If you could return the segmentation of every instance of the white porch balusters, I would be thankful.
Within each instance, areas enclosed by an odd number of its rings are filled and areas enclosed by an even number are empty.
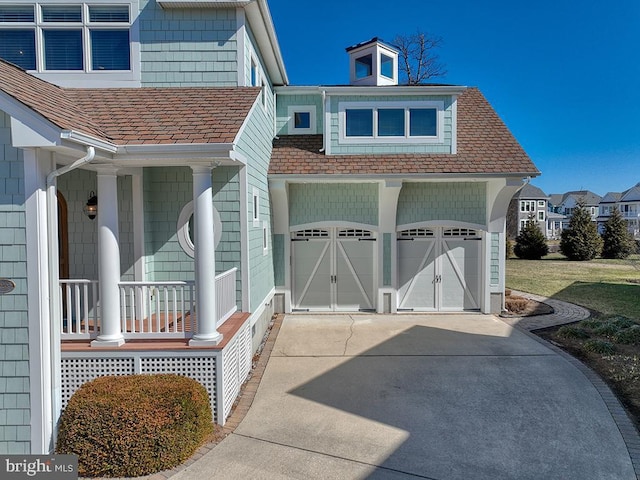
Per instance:
[[[106,347],[121,346],[124,342],[120,324],[120,302],[119,298],[120,262],[118,215],[117,180],[116,169],[112,167],[100,167],[97,172],[98,197],[99,203],[97,220],[98,224],[99,287],[101,316],[101,328],[99,336],[91,344],[95,347]]]
[[[197,331],[190,341],[191,346],[208,346],[218,344],[222,339],[222,335],[216,329],[215,263],[212,181],[212,166],[193,166],[194,219],[195,229],[194,241],[195,253],[196,319]]]

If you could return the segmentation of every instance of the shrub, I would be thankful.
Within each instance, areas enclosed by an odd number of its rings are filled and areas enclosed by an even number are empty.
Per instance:
[[[635,325],[635,324],[631,326],[618,332],[612,339],[617,343],[623,344],[640,345],[640,325]]]
[[[609,342],[604,340],[594,339],[590,339],[585,342],[583,346],[585,350],[595,353],[605,355],[610,355],[615,352],[615,348],[613,344]]]
[[[591,317],[587,319],[580,322],[580,325],[590,329],[595,329],[601,326],[604,322],[602,319],[595,317]]]
[[[584,339],[589,337],[589,334],[583,329],[575,326],[571,326],[567,325],[559,328],[557,332],[557,335],[562,338]]]
[[[194,380],[182,376],[163,374],[101,377],[85,384],[73,395],[61,417],[56,451],[61,454],[76,454],[79,458],[78,473],[82,476],[132,477],[150,474],[175,467],[190,457],[213,431],[212,416],[208,395],[204,387]]]
[[[572,215],[567,229],[562,232],[561,236],[560,249],[561,253],[571,260],[585,261],[594,259],[601,253],[603,241],[597,231],[596,225],[592,222],[590,214],[586,209],[583,202],[579,202]]]
[[[514,250],[515,255],[522,259],[537,260],[548,254],[548,248],[545,236],[541,231],[534,217],[530,217],[516,238],[516,244]]]
[[[511,239],[507,238],[506,240],[505,251],[505,256],[507,260],[513,257],[514,253],[514,248],[513,243]]]
[[[636,247],[634,239],[630,232],[628,231],[627,224],[618,209],[614,207],[610,217],[604,224],[603,239],[603,244],[602,257],[612,259],[624,259],[636,251]]]

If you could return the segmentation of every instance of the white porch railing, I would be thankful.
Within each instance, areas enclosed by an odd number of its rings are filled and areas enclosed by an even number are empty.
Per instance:
[[[195,307],[195,283],[192,281],[178,282],[119,282],[121,330],[125,339],[191,338],[197,330],[197,321]],[[74,339],[90,339],[98,336],[100,329],[98,281],[65,279],[61,280],[63,325],[61,338],[65,340]],[[237,267],[215,276],[217,327],[223,323],[237,311],[236,300],[236,277]]]
[[[61,338],[85,339],[94,338],[99,330],[99,311],[98,282],[94,280],[74,279],[65,279],[60,281],[61,294],[62,330]]]

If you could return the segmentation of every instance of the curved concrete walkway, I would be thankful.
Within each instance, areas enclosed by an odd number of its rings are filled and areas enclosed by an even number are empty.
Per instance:
[[[274,348],[263,377],[258,367],[227,427],[233,432],[217,446],[205,448],[182,469],[153,476],[177,480],[210,478],[295,479],[329,478],[452,479],[635,479],[640,439],[616,399],[598,377],[577,361],[526,331],[518,322],[516,330],[495,317],[478,315],[299,315],[286,317],[276,343],[271,338],[265,349]],[[252,393],[257,392],[250,410]],[[277,322],[271,337],[278,332]]]
[[[590,314],[589,310],[577,305],[558,300],[551,298],[538,295],[512,290],[513,295],[534,300],[551,306],[554,310],[552,314],[532,316],[528,317],[505,317],[501,319],[511,325],[530,331],[576,322],[589,318]]]

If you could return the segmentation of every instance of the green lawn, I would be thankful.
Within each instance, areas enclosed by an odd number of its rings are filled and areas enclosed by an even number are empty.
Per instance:
[[[610,260],[598,259],[587,262],[571,262],[556,253],[538,261],[511,259],[507,261],[506,274],[506,284],[508,288],[555,298],[577,304],[604,314],[616,314],[640,320],[640,255],[635,255],[625,260]]]

